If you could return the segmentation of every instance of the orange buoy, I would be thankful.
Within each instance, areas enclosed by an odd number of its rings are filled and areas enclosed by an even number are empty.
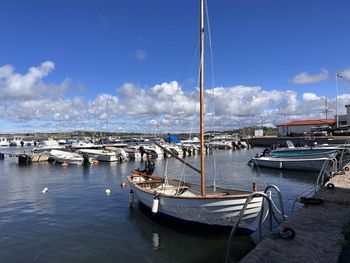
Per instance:
[[[121,188],[124,188],[122,189],[126,188],[126,183],[124,182],[121,183]]]
[[[94,160],[92,161],[93,165],[96,165],[100,162],[98,160]]]
[[[64,168],[68,167],[68,163],[65,162],[60,165]]]

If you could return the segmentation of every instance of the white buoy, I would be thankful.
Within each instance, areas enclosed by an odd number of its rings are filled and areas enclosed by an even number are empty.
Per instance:
[[[44,194],[48,192],[48,188],[46,186],[42,191],[43,195]]]
[[[111,190],[108,188],[106,188],[105,191],[105,195],[109,196],[111,194]]]
[[[130,190],[129,195],[129,202],[130,206],[132,206],[134,202],[134,194],[132,190]]]
[[[159,200],[157,196],[155,196],[153,200],[152,208],[152,212],[155,213],[157,213],[158,212]]]

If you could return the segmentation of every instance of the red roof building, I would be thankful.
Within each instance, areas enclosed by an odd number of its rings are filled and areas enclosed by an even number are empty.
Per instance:
[[[276,125],[278,129],[278,136],[297,135],[309,134],[319,127],[329,127],[335,124],[337,122],[333,119],[321,119],[317,120],[305,120],[293,121],[282,123]]]
[[[307,120],[293,121],[282,123],[276,125],[277,127],[280,126],[292,126],[309,125],[318,125],[316,126],[323,125],[330,125],[335,123],[335,120],[333,119],[321,119],[317,120]]]

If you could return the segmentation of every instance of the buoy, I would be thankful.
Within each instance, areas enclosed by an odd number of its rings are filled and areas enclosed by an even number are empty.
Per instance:
[[[126,188],[126,183],[124,182],[121,183],[121,188],[124,188],[122,189]]]
[[[154,214],[158,212],[159,201],[158,196],[155,196],[153,200],[152,209],[152,213],[154,213]]]
[[[252,185],[253,191],[254,192],[256,192],[256,183],[254,181]]]
[[[134,202],[134,194],[132,190],[130,190],[129,195],[129,202],[131,208]]]
[[[68,163],[65,162],[60,165],[64,168],[68,167]]]
[[[48,192],[48,188],[46,186],[42,191],[43,195],[44,194]]]
[[[109,196],[111,194],[111,190],[108,188],[106,188],[105,191],[105,195]]]
[[[99,161],[95,159],[95,160],[92,161],[92,164],[95,165],[99,164]]]

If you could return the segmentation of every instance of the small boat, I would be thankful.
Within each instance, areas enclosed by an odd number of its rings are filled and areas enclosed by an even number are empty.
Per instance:
[[[111,151],[103,149],[102,150],[94,149],[81,149],[83,150],[79,150],[79,153],[87,154],[94,157],[99,161],[108,162],[114,162],[119,161],[119,157],[117,156],[116,152]]]
[[[51,150],[50,153],[50,158],[54,160],[54,161],[58,163],[75,164],[83,164],[84,160],[83,156],[82,155],[77,153],[64,151],[58,150]]]
[[[299,170],[316,171],[320,171],[322,168],[325,162],[329,160],[330,159],[326,157],[316,158],[281,158],[271,157],[265,156],[267,157],[262,157],[254,158],[249,162],[253,165],[257,165],[263,167],[273,168],[280,169]]]
[[[23,146],[24,144],[23,139],[20,137],[14,137],[14,139],[10,141],[10,146]]]
[[[179,160],[200,174],[201,184],[195,184],[179,180],[159,177],[159,176],[150,176],[135,170],[127,179],[131,189],[130,194],[130,200],[133,200],[134,194],[140,203],[152,211],[155,215],[164,219],[189,224],[196,224],[210,226],[231,227],[235,225],[245,203],[252,192],[247,190],[238,190],[209,186],[205,185],[204,120],[204,0],[200,0],[200,7],[200,86],[200,138],[201,160],[201,168],[199,169],[186,162],[161,145],[157,143],[158,147],[168,154],[172,154],[174,158]],[[264,216],[262,207],[263,201],[262,197],[256,197],[247,205],[247,209],[240,223],[240,229],[248,233],[256,230],[258,226],[259,215]],[[181,176],[180,170],[178,175]]]
[[[50,151],[54,149],[58,150],[63,149],[64,149],[64,146],[59,145],[58,141],[55,140],[51,138],[47,139],[49,140],[45,140],[40,142],[39,143],[38,147],[34,148],[33,151],[36,152],[41,152]]]
[[[72,142],[70,146],[71,149],[85,149],[94,148],[96,147],[95,144],[90,141],[78,141],[76,142]]]
[[[274,149],[268,153],[269,158],[270,157],[292,158],[319,158],[326,157],[330,158],[334,157],[334,154],[339,152],[340,148],[336,147],[329,147],[331,146],[324,147],[314,146],[310,147],[306,146],[300,147],[295,147],[293,143],[289,140],[286,141],[287,147],[280,148]]]
[[[124,151],[128,154],[130,159],[135,160],[141,160],[141,154],[139,148],[140,147],[131,146],[130,147],[124,148]]]
[[[233,148],[232,143],[233,142],[225,141],[212,141],[208,143],[209,146],[214,149],[231,149]]]
[[[0,137],[0,146],[5,147],[9,146],[10,144],[8,140],[6,139],[8,138]]]

